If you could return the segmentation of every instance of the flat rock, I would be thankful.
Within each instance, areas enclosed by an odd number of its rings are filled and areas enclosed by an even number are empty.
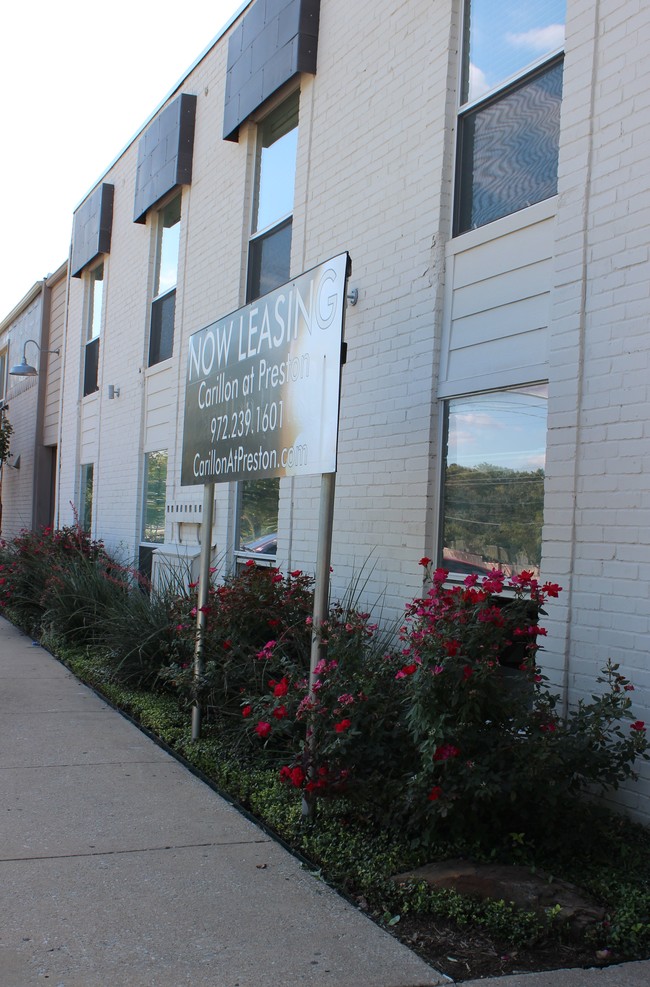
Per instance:
[[[415,881],[424,881],[434,887],[451,889],[464,896],[473,896],[482,899],[504,900],[526,910],[543,913],[559,904],[561,909],[557,916],[557,920],[566,922],[578,930],[604,919],[606,913],[596,902],[574,885],[554,878],[541,871],[532,872],[526,867],[492,864],[477,864],[464,860],[449,860],[431,864],[394,876],[392,880],[399,884]]]

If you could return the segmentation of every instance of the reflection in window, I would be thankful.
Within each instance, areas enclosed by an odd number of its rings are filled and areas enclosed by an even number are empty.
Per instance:
[[[456,193],[454,231],[456,235],[486,224],[548,198],[556,194],[563,65],[562,55],[566,0],[504,0],[496,10],[493,0],[466,0],[463,43],[463,73],[459,114]]]
[[[541,560],[546,432],[547,385],[536,385],[451,400],[447,404],[447,447],[443,483],[442,548],[440,563],[454,573],[485,572],[496,565],[509,574],[526,569],[538,572]]]
[[[167,451],[158,451],[145,454],[145,475],[143,525],[142,536],[143,541],[150,543],[164,543],[167,469]]]
[[[461,103],[472,102],[512,77],[521,73],[540,58],[564,47],[566,0],[500,0],[496,12],[494,0],[469,0],[466,7],[462,95]]]
[[[275,555],[277,548],[277,535],[279,492],[279,478],[271,478],[239,482],[238,541],[237,550],[251,553]]]
[[[80,491],[79,514],[79,525],[83,531],[90,533],[92,524],[93,489],[94,465],[92,463],[82,465],[80,469]]]
[[[481,226],[554,195],[557,191],[557,169],[562,91],[562,62],[556,62],[549,68],[509,91],[499,99],[488,103],[462,117],[460,123],[459,160],[460,194],[458,208],[457,233]]]

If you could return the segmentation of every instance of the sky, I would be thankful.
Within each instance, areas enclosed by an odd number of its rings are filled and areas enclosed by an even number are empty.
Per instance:
[[[3,191],[0,231],[0,321],[18,304],[34,283],[54,272],[68,257],[74,209],[200,54],[244,4],[243,0],[158,0],[156,4],[142,0],[113,0],[109,6],[69,0],[57,4],[38,0],[13,5],[0,34],[0,186]]]

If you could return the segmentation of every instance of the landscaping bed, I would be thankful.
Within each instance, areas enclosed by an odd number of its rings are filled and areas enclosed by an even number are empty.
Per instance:
[[[193,666],[197,605],[194,586],[146,587],[132,568],[120,564],[77,528],[24,534],[0,551],[0,601],[7,616],[38,639],[70,668],[291,849],[308,867],[434,966],[456,980],[515,972],[613,963],[650,956],[650,832],[608,809],[599,797],[634,779],[635,764],[649,757],[645,726],[633,713],[633,686],[613,660],[606,661],[592,696],[567,712],[549,689],[538,657],[545,632],[539,621],[561,589],[525,571],[507,581],[499,571],[449,587],[446,573],[422,559],[424,590],[395,627],[382,626],[359,606],[364,586],[357,580],[344,600],[333,604],[321,628],[312,628],[312,585],[308,575],[251,565],[214,583],[204,609],[203,668],[197,677]],[[461,872],[469,866],[514,868],[487,892]],[[421,867],[454,861],[458,879],[432,879]],[[518,897],[525,873],[542,876],[542,889],[529,900]],[[198,701],[204,714],[201,739],[191,740],[190,707]],[[309,652],[314,629],[322,655],[309,685]],[[584,894],[587,904],[571,911],[564,895]]]

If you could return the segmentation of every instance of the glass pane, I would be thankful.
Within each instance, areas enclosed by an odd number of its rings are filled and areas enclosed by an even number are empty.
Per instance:
[[[262,236],[251,242],[248,268],[249,278],[247,296],[247,301],[251,301],[281,285],[288,281],[290,276],[290,265],[292,226],[292,220],[288,221],[268,234]]]
[[[499,98],[470,112],[460,119],[460,162],[457,234],[481,226],[556,194],[563,64],[559,62]]]
[[[83,395],[86,396],[98,390],[98,367],[99,345],[99,339],[97,338],[87,343],[85,349],[84,372],[84,384]]]
[[[146,454],[145,459],[145,492],[143,530],[143,540],[150,543],[160,543],[164,542],[167,468],[167,451],[159,451]]]
[[[91,272],[90,309],[88,327],[88,339],[91,340],[96,338],[100,335],[101,325],[103,294],[103,275],[104,271],[103,264],[101,264]]]
[[[152,303],[152,314],[149,355],[149,366],[152,366],[172,356],[173,344],[175,309],[175,289]]]
[[[534,386],[452,400],[448,405],[448,432],[443,494],[443,514],[442,565],[451,571],[484,573],[496,565],[509,575],[525,569],[537,572],[540,567],[546,438],[547,385]]]
[[[279,478],[243,481],[239,485],[239,493],[240,497],[238,527],[238,549],[254,553],[275,555],[277,550],[278,509],[279,499]]]
[[[83,464],[81,468],[80,499],[79,524],[83,531],[90,532],[91,528],[92,520],[93,482],[94,467],[93,464]]]
[[[299,94],[296,93],[265,120],[260,127],[257,163],[256,186],[252,232],[263,230],[292,213],[293,209],[298,129],[298,110]]]
[[[177,282],[178,261],[180,236],[180,219],[181,197],[179,196],[159,212],[159,238],[156,281],[154,293],[155,298],[175,287]]]
[[[544,56],[563,47],[566,0],[498,0],[467,0],[465,34],[465,54],[461,102],[473,101]]]

